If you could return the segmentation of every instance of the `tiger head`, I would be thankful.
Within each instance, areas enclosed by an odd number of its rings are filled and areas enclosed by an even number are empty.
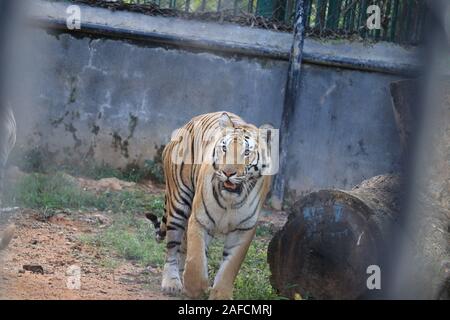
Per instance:
[[[220,131],[219,137],[216,141],[213,151],[213,167],[215,171],[215,176],[218,180],[221,192],[226,194],[231,197],[234,195],[238,196],[245,190],[249,183],[258,179],[265,175],[270,175],[269,168],[271,164],[271,130],[273,127],[269,125],[264,125],[258,129],[258,128],[252,125],[239,122],[234,122],[227,113],[223,113],[219,119]]]

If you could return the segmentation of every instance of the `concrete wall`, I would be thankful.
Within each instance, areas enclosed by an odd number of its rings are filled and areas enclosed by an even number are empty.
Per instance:
[[[168,142],[171,132],[197,114],[226,109],[238,114],[248,121],[260,125],[267,122],[279,127],[281,123],[285,80],[287,72],[290,35],[246,28],[202,23],[209,32],[216,27],[221,37],[227,28],[240,28],[226,34],[230,39],[214,39],[214,49],[208,50],[203,41],[199,46],[192,45],[199,39],[176,43],[138,39],[130,40],[84,32],[72,34],[60,30],[53,34],[38,28],[32,32],[33,52],[33,63],[37,71],[30,75],[30,98],[16,103],[20,132],[16,154],[25,154],[33,149],[45,150],[49,161],[77,163],[90,158],[119,167],[153,158],[157,148]],[[364,47],[357,43],[332,43],[308,42],[305,49],[310,59],[305,61],[301,94],[295,116],[290,120],[294,122],[288,162],[289,171],[288,188],[296,194],[320,188],[349,188],[369,177],[394,170],[399,157],[399,140],[396,132],[388,88],[390,82],[401,76],[385,73],[396,65],[405,68],[406,62],[396,57],[389,61],[381,53],[379,62],[373,52],[383,52],[383,45],[377,45],[368,55],[373,61],[362,68],[371,71],[360,71],[356,65],[327,66],[326,59],[319,63],[314,61],[314,52],[327,49],[331,57],[350,54],[355,59],[362,56]],[[121,18],[121,13],[89,8],[87,14],[102,18],[99,13]],[[138,15],[138,19],[147,19],[149,24],[161,24],[164,18],[144,17]],[[246,47],[241,43],[248,32],[257,33],[251,46],[252,37],[248,36]],[[399,52],[404,49],[385,45],[385,51]],[[271,53],[264,41],[277,44]],[[234,34],[237,42],[241,41],[237,49],[230,34]],[[217,50],[217,42],[229,49]],[[125,13],[128,22],[135,14]],[[197,22],[175,21],[184,24]],[[203,35],[213,39],[213,34]]]
[[[182,50],[140,46],[121,41],[104,39],[75,38],[67,34],[61,34],[57,37],[38,30],[33,36],[45,50],[36,53],[34,60],[41,70],[35,74],[32,106],[18,106],[18,121],[27,123],[21,130],[18,144],[27,149],[32,144],[52,155],[56,161],[79,160],[86,157],[92,157],[97,161],[124,168],[128,163],[141,163],[147,159],[153,159],[157,148],[169,141],[171,132],[199,114],[222,110],[231,111],[258,125],[270,122],[276,127],[280,126],[285,78],[287,63],[283,61],[274,61],[249,58],[225,58],[208,53],[194,53]]]
[[[332,187],[347,189],[367,178],[395,170],[400,155],[399,140],[395,125],[389,93],[389,83],[395,80],[396,76],[350,70],[304,65],[301,94],[294,120],[294,126],[288,164],[290,176],[288,182],[289,189],[301,192]]]

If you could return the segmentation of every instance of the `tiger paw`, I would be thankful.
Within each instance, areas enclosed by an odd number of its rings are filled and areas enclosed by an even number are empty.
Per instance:
[[[205,296],[207,293],[209,288],[209,284],[207,279],[204,279],[193,282],[187,281],[185,277],[184,293],[188,298],[195,299],[206,298]]]
[[[163,277],[162,286],[161,284],[162,291],[166,294],[172,295],[176,295],[181,294],[183,287],[183,286],[179,277],[169,278]]]
[[[210,292],[209,300],[232,300],[232,290],[222,290],[217,288],[213,288]]]

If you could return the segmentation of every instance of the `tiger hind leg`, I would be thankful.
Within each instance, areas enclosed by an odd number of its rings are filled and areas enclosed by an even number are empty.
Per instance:
[[[184,264],[180,261],[185,259],[182,253],[183,249],[182,243],[185,237],[185,230],[187,226],[187,212],[182,216],[175,214],[168,216],[166,230],[166,257],[163,271],[162,286],[162,291],[168,294],[180,294],[183,288],[180,273],[180,265]]]

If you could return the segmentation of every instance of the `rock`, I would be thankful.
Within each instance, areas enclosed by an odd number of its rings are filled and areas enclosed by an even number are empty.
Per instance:
[[[95,219],[97,220],[99,224],[105,225],[109,225],[112,221],[111,222],[111,218],[101,214],[97,214],[93,216],[95,217],[93,218],[97,218]]]
[[[125,188],[133,188],[136,184],[132,182],[128,182],[120,180],[116,178],[106,178],[98,180],[87,179],[83,178],[79,178],[78,181],[82,188],[87,190],[98,191],[102,191],[106,190],[113,191],[121,191]]]
[[[9,184],[10,183],[14,183],[19,181],[27,175],[27,174],[22,171],[16,166],[10,166],[7,171],[6,173],[6,177],[5,177]]]
[[[44,274],[44,270],[42,266],[40,265],[23,265],[23,270],[33,272],[31,273],[40,274]]]

